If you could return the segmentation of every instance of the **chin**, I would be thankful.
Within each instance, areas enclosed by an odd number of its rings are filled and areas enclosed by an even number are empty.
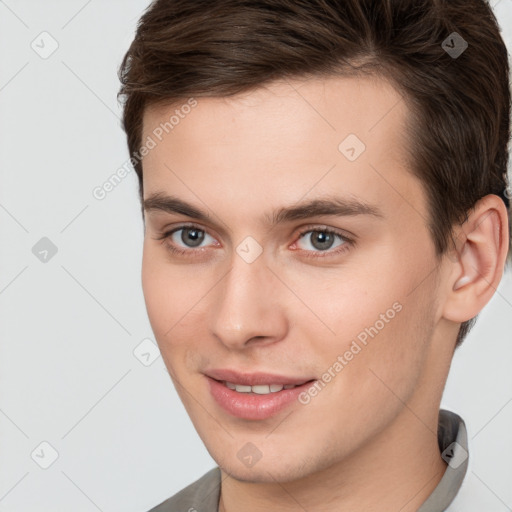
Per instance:
[[[299,467],[294,467],[292,473],[288,468],[276,466],[275,464],[265,464],[261,461],[251,468],[243,468],[238,460],[234,461],[230,461],[228,464],[220,466],[222,470],[232,478],[240,482],[261,483],[284,483],[297,480],[303,477],[307,476],[308,472],[301,471]]]
[[[232,456],[226,455],[226,451],[218,458],[214,452],[209,453],[223,471],[236,480],[241,482],[264,483],[285,483],[299,480],[306,477],[323,468],[318,466],[313,459],[300,460],[296,457],[290,458],[290,452],[287,448],[282,454],[276,457],[267,457],[266,460],[264,455],[249,468],[241,461],[236,453]],[[243,456],[239,457],[243,460]]]

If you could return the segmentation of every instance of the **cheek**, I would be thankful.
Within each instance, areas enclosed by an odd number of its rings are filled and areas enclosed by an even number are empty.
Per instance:
[[[145,242],[142,265],[142,287],[149,320],[163,358],[169,367],[172,358],[182,359],[186,356],[186,352],[201,344],[201,340],[205,338],[203,334],[206,320],[205,311],[208,290],[212,287],[215,280],[211,282],[206,274],[201,276],[195,271],[186,266],[174,265],[167,261],[160,248],[152,247],[151,242]]]
[[[183,277],[180,277],[178,270],[164,261],[161,254],[161,248],[152,247],[153,242],[145,240],[142,264],[142,286],[147,312],[154,333],[161,350],[164,341],[171,337],[173,325],[178,321],[181,307],[184,303],[179,299],[185,291],[183,284]]]
[[[344,360],[342,373],[346,382],[363,381],[370,387],[382,386],[371,370],[389,384],[406,393],[421,373],[422,367],[425,363],[429,340],[435,327],[435,308],[436,286],[434,277],[425,279],[432,267],[429,261],[416,259],[414,264],[397,254],[392,257],[384,258],[372,265],[368,262],[364,269],[354,269],[349,273],[332,274],[328,287],[316,288],[316,293],[311,293],[311,280],[302,280],[297,295],[308,297],[308,305],[322,321],[323,325],[316,321],[309,324],[302,319],[300,328],[308,333],[304,338],[313,342],[312,353],[320,355],[323,368],[319,368],[320,372],[326,371],[342,356]]]
[[[392,271],[382,266],[367,264],[365,268],[348,270],[341,268],[327,274],[323,271],[294,279],[294,290],[299,297],[305,297],[305,303],[312,314],[307,315],[312,321],[306,323],[304,313],[297,308],[295,313],[302,313],[297,318],[303,328],[307,328],[308,323],[317,331],[316,337],[329,338],[336,344],[341,343],[339,348],[343,348],[343,344],[361,334],[360,339],[364,342],[364,330],[371,329],[373,333],[376,327],[379,333],[388,330],[390,325],[396,322],[406,298],[409,278],[397,279]]]
[[[147,243],[145,243],[143,255],[142,268],[142,285],[145,302],[148,315],[153,331],[158,341],[161,333],[164,329],[163,324],[166,317],[166,311],[168,304],[168,282],[163,278],[160,267],[151,251],[147,249]]]

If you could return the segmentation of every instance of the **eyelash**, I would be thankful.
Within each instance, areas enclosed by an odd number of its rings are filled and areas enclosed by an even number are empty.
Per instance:
[[[339,237],[344,243],[338,246],[336,250],[316,251],[300,250],[303,252],[308,253],[306,257],[311,258],[324,258],[341,254],[347,251],[354,241],[345,235],[332,229],[319,226],[306,228],[298,234],[298,240],[308,233],[314,232],[318,232],[330,234]],[[156,239],[165,243],[169,251],[173,254],[181,256],[190,256],[198,250],[192,248],[188,249],[181,249],[168,242],[172,235],[178,231],[189,228],[196,229],[208,234],[206,230],[195,224],[183,224],[164,233]]]

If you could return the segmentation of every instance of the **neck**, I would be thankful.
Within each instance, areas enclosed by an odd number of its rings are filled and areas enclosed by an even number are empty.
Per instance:
[[[430,420],[424,421],[426,410],[421,416],[413,412],[419,409],[405,406],[394,422],[368,442],[365,446],[345,459],[329,467],[290,482],[256,483],[235,480],[222,470],[222,482],[219,512],[232,512],[242,509],[246,512],[260,512],[268,510],[323,512],[335,510],[339,512],[362,510],[369,512],[380,512],[384,510],[393,510],[403,512],[415,512],[433,491],[443,476],[446,465],[440,455],[437,437],[438,409],[429,411]]]

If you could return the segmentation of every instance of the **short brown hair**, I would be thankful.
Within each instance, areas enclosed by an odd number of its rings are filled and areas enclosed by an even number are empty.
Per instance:
[[[509,209],[507,173],[511,99],[508,56],[497,21],[487,1],[483,0],[203,0],[154,0],[140,19],[134,40],[120,65],[119,76],[122,84],[119,95],[124,100],[123,123],[131,156],[137,155],[141,145],[143,113],[148,106],[162,102],[171,104],[188,97],[226,97],[260,87],[274,80],[318,76],[378,74],[389,80],[404,95],[414,122],[408,127],[411,170],[424,184],[430,207],[429,226],[438,256],[449,249],[453,225],[462,222],[478,200],[488,194],[500,195]],[[142,196],[142,160],[133,160]],[[457,342],[461,342],[473,324],[469,321],[462,324]],[[448,50],[456,44],[468,46],[459,56]]]

